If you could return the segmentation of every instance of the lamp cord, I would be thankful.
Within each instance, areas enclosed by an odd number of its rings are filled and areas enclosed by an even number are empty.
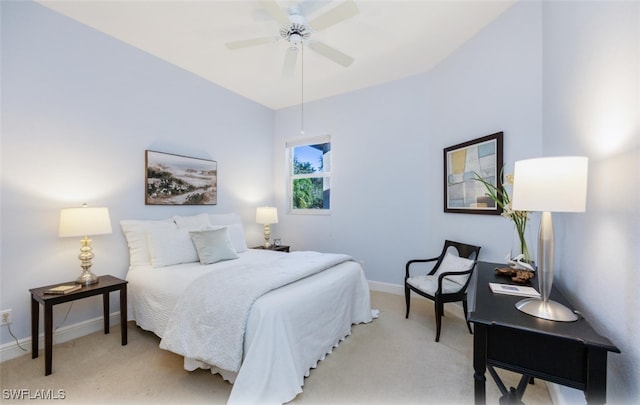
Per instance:
[[[26,352],[27,350],[26,348],[22,347],[19,341],[16,336],[15,336],[11,330],[10,324],[7,324],[9,335],[10,333],[11,337],[15,340],[16,344],[21,350]]]
[[[66,321],[73,306],[73,302],[71,302],[63,319],[54,329],[52,334],[54,338],[55,336],[55,335],[57,331]]]
[[[58,329],[63,324],[65,323],[72,308],[73,304],[73,302],[71,302],[63,320],[57,325],[53,331],[52,335],[55,337],[55,333]],[[19,341],[17,337],[12,332],[10,324],[7,324],[9,335],[15,340],[17,347],[23,351],[27,351],[27,349],[22,346]],[[34,338],[39,339],[39,336]]]

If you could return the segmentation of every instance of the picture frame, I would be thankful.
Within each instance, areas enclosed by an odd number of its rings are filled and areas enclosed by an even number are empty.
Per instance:
[[[216,161],[173,154],[161,152],[145,150],[145,205],[217,205],[217,165]]]
[[[487,190],[484,184],[476,179],[476,173],[484,180],[497,186],[498,190],[502,190],[503,144],[503,131],[444,148],[444,211],[448,213],[457,213],[491,215],[501,215],[502,209],[487,194]]]

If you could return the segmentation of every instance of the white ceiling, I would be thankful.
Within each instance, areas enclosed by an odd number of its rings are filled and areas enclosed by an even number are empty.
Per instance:
[[[177,0],[122,0],[118,1],[76,0],[38,0],[41,4],[232,91],[273,109],[278,109],[299,104],[304,97],[304,102],[339,94],[425,72],[432,68],[512,5],[517,0],[471,0],[355,1],[359,11],[357,15],[312,34],[311,40],[322,42],[354,58],[354,62],[348,67],[344,67],[305,47],[304,52],[304,82],[301,75],[302,67],[299,59],[293,76],[283,76],[285,55],[290,45],[284,38],[268,44],[233,50],[224,46],[228,42],[266,36],[279,37],[280,24],[276,22],[259,1]],[[329,1],[309,0],[298,1],[276,0],[287,13],[288,7],[300,4],[308,21],[340,5],[344,0]]]

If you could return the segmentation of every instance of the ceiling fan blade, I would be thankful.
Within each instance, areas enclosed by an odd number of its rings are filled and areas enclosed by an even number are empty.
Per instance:
[[[348,0],[310,21],[309,26],[316,31],[324,29],[356,15],[359,13],[359,9],[353,0]]]
[[[288,78],[293,77],[295,69],[297,63],[297,59],[299,51],[298,47],[291,46],[286,52],[285,59],[283,67],[283,76]]]
[[[353,63],[354,59],[350,56],[343,53],[334,48],[327,45],[321,42],[314,42],[309,44],[309,47],[316,52],[342,66],[347,67]]]
[[[233,50],[248,47],[266,44],[273,43],[276,41],[276,37],[258,37],[260,38],[255,38],[230,42],[225,44],[227,48]]]
[[[284,25],[289,24],[289,20],[288,15],[274,0],[260,0],[259,2],[261,5],[279,24]]]

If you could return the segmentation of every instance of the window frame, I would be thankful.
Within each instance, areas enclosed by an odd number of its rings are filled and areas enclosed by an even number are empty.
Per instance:
[[[326,171],[324,170],[320,173],[309,173],[293,175],[294,148],[302,146],[325,144],[331,144],[331,135],[321,135],[323,136],[310,137],[291,140],[285,142],[286,153],[287,189],[287,201],[288,213],[299,215],[331,215],[332,203],[331,191],[329,191],[329,208],[294,208],[293,201],[293,184],[294,180],[304,178],[318,178],[327,179],[329,183],[329,190],[331,190],[333,164],[333,160],[332,156],[329,157],[330,161],[330,170]],[[328,153],[333,153],[331,145],[330,149]]]

